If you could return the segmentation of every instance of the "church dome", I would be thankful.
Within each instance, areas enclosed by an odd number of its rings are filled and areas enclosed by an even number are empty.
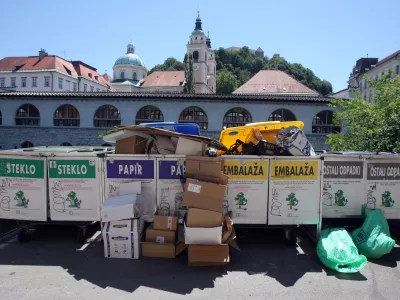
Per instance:
[[[144,61],[139,56],[134,53],[135,52],[135,48],[133,44],[131,43],[130,42],[127,46],[127,53],[120,56],[116,61],[114,65],[114,66],[123,65],[129,65],[145,67]]]

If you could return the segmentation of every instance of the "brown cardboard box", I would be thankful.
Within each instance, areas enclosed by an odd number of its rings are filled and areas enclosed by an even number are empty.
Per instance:
[[[146,233],[146,242],[153,242],[162,244],[167,243],[175,243],[176,235],[176,231],[162,230],[156,230],[153,228],[153,224],[152,224],[147,228]]]
[[[172,141],[171,140],[168,136],[157,135],[155,136],[156,140],[155,142],[159,154],[167,155],[170,154],[175,154],[175,148]]]
[[[186,182],[182,205],[189,207],[197,208],[219,212],[222,212],[222,209],[224,197],[227,186],[206,182],[199,181],[194,179],[188,179]]]
[[[170,258],[175,258],[176,254],[175,253],[175,245],[170,243],[162,244],[146,242],[143,242],[141,246],[142,246],[142,256],[145,257],[149,257]]]
[[[144,154],[145,152],[146,139],[143,138],[139,136],[132,136],[127,138],[116,141],[115,154]]]
[[[219,212],[211,211],[202,209],[194,208],[189,208],[187,214],[186,219],[186,223],[187,227],[192,227],[211,228],[221,226],[223,222],[223,214]]]
[[[227,185],[229,177],[223,173],[224,162],[222,158],[203,157],[195,156],[186,156],[186,173],[185,178],[192,178],[204,181],[211,182],[224,185]]]
[[[176,231],[178,222],[178,215],[176,211],[164,210],[159,210],[154,217],[153,228],[157,230],[167,230]]]
[[[188,262],[189,266],[215,266],[228,264],[230,260],[229,253],[229,246],[225,244],[221,245],[188,245]]]

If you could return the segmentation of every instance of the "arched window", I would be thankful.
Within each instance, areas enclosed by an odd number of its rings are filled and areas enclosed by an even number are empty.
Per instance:
[[[2,125],[2,114],[0,110],[0,125]]]
[[[135,71],[133,74],[133,80],[135,80],[136,82],[137,78],[137,74]]]
[[[94,118],[94,127],[113,127],[117,126],[121,124],[120,112],[117,108],[111,105],[103,105],[96,110]]]
[[[59,145],[61,146],[71,146],[73,145],[68,142],[64,142]]]
[[[68,104],[60,106],[55,112],[54,117],[54,126],[70,126],[79,127],[80,125],[80,116],[79,111],[73,106]]]
[[[25,141],[20,144],[20,148],[30,148],[34,147],[33,143],[32,143],[29,141]]]
[[[199,52],[198,51],[194,51],[193,54],[193,59],[196,63],[198,61],[199,57]]]
[[[207,130],[208,128],[208,118],[204,111],[201,108],[193,106],[187,108],[182,111],[179,117],[179,123],[197,123],[202,130]]]
[[[138,125],[141,123],[158,122],[162,122],[164,119],[162,112],[156,107],[154,106],[145,106],[138,111],[136,117],[136,125]]]
[[[286,109],[280,109],[276,110],[272,113],[270,115],[268,119],[268,121],[283,121],[281,122],[290,121],[295,121],[296,119],[295,115],[290,111]]]
[[[315,133],[340,133],[341,129],[339,126],[335,126],[333,120],[333,112],[331,111],[326,110],[320,112],[314,116],[312,123],[312,132]]]
[[[18,108],[16,113],[15,120],[16,125],[31,126],[39,126],[40,124],[40,114],[38,110],[35,105],[29,104],[24,104]]]
[[[252,122],[252,117],[248,111],[242,108],[238,107],[230,110],[225,114],[223,121],[223,126],[228,128],[231,127],[243,126],[244,125]]]
[[[121,74],[121,79],[124,79],[125,78],[124,73],[124,71],[122,71]]]

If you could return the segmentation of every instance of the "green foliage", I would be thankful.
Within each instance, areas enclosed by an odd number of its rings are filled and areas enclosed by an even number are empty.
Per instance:
[[[184,62],[185,80],[184,92],[190,94],[194,94],[195,92],[193,81],[193,57],[191,53],[188,55],[186,54],[184,58]]]
[[[310,70],[297,63],[291,64],[281,57],[274,57],[270,59],[266,57],[263,58],[257,57],[250,51],[248,47],[244,47],[238,51],[233,51],[222,48],[215,50],[215,54],[217,66],[217,74],[222,71],[225,70],[233,73],[241,86],[244,83],[249,79],[251,74],[255,74],[261,70],[265,69],[268,70],[280,70],[285,72],[292,76],[299,81],[323,95],[326,95],[332,93],[332,85],[327,81],[320,79]],[[217,77],[217,87],[218,85],[218,75]]]
[[[385,74],[382,78],[377,80],[365,77],[365,79],[375,91],[370,103],[363,99],[359,92],[352,100],[343,100],[337,99],[333,100],[331,105],[339,109],[335,116],[335,122],[339,124],[347,129],[347,133],[331,134],[328,137],[327,143],[331,146],[333,151],[400,151],[400,75],[391,79],[391,72]]]
[[[172,57],[170,57],[166,59],[163,64],[158,64],[151,69],[148,73],[148,75],[156,71],[173,71],[184,70],[184,64],[176,59]]]
[[[227,70],[223,70],[217,73],[216,82],[216,89],[217,93],[222,94],[229,94],[233,92],[234,90],[238,88],[239,83],[234,73]]]

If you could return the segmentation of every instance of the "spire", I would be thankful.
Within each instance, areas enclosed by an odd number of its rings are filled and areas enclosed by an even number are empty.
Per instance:
[[[202,24],[200,16],[200,11],[198,11],[198,17],[196,18],[195,27],[195,31],[202,31],[202,26],[201,26]]]
[[[209,49],[210,48],[211,50],[211,40],[209,34],[209,30],[208,32],[206,42],[206,43]]]

